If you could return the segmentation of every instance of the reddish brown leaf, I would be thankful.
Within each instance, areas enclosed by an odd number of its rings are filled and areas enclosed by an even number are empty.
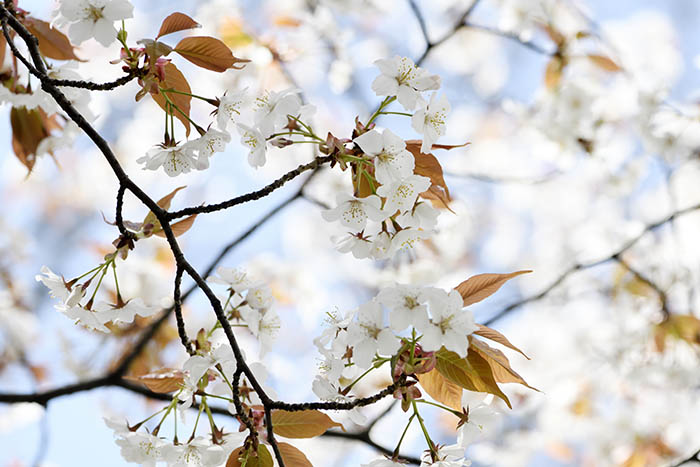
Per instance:
[[[41,141],[50,135],[44,125],[43,119],[39,109],[33,109],[29,110],[25,107],[12,107],[10,114],[10,119],[12,130],[12,146],[15,154],[19,161],[31,172],[36,161],[36,151]]]
[[[58,30],[52,27],[47,22],[30,17],[27,17],[24,21],[25,25],[30,32],[37,37],[40,51],[46,57],[58,60],[75,60],[82,61],[74,54],[74,49],[69,40],[65,35]]]
[[[497,349],[491,347],[481,340],[474,338],[470,338],[470,343],[469,352],[475,351],[484,358],[490,366],[496,381],[504,383],[518,383],[539,392],[540,391],[531,386],[516,372],[511,367],[509,361],[505,355]]]
[[[518,352],[522,355],[529,360],[531,359],[518,348],[511,343],[504,335],[497,331],[481,324],[476,325],[480,328],[473,333],[485,338],[492,340],[509,348]]]
[[[588,54],[587,57],[597,66],[602,69],[606,71],[613,72],[619,72],[623,70],[618,64],[608,57],[603,55],[595,54]]]
[[[168,194],[157,201],[158,206],[165,210],[169,209],[173,198],[178,192],[187,186],[180,186],[172,191]],[[153,224],[152,234],[156,233],[157,234],[161,229],[160,223],[153,212],[149,211],[144,220],[142,224],[144,225],[149,224]]]
[[[202,36],[195,36],[182,39],[173,50],[197,66],[217,72],[223,72],[230,68],[238,69],[243,68],[233,66],[237,63],[246,63],[250,60],[240,59],[235,57],[224,43],[218,39],[212,37]]]
[[[312,438],[320,435],[330,428],[335,427],[343,427],[340,423],[334,422],[329,416],[322,412],[315,410],[294,411],[274,410],[271,414],[274,433],[280,436],[288,438]]]
[[[295,447],[287,443],[281,442],[277,442],[283,460],[286,467],[313,467],[309,460],[304,454],[304,453]]]
[[[154,372],[136,377],[127,376],[125,379],[143,384],[152,391],[158,393],[169,393],[178,390],[183,383],[185,374],[180,370],[169,368],[164,368]]]
[[[444,377],[436,368],[427,373],[416,374],[421,386],[432,398],[441,403],[456,410],[461,411],[462,407],[461,401],[462,399],[462,388],[458,385],[453,383]]]
[[[176,12],[170,15],[163,20],[156,39],[157,39],[168,34],[184,30],[198,28],[202,26],[184,13]]]
[[[173,49],[168,45],[162,42],[156,40],[146,39],[142,39],[137,41],[137,43],[143,46],[146,54],[147,54],[151,63],[155,63],[159,57],[166,56],[170,54]]]
[[[160,88],[166,90],[173,89],[182,93],[191,94],[191,89],[185,77],[174,64],[168,63],[165,67],[165,80],[159,84]],[[191,95],[176,93],[169,93],[168,97],[179,110],[172,109],[173,115],[181,121],[186,130],[187,137],[190,132],[190,123],[188,119],[190,112]],[[157,104],[167,112],[166,101],[163,95],[163,91],[157,94],[151,93],[152,98],[156,101]]]
[[[447,351],[444,347],[436,353],[436,369],[447,379],[465,389],[478,392],[485,392],[496,395],[506,402],[509,408],[512,408],[510,402],[507,397],[498,386],[490,366],[477,352],[469,351],[466,359],[453,352]]]
[[[429,177],[431,181],[431,187],[425,192],[421,193],[421,197],[431,200],[437,200],[449,210],[450,195],[448,188],[444,179],[442,167],[436,157],[432,154],[423,154],[420,150],[422,142],[419,140],[406,140],[406,148],[413,154],[415,161],[414,174]],[[433,145],[432,148],[437,149],[451,149],[464,146],[469,143],[462,145]]]
[[[532,272],[531,270],[524,270],[506,274],[497,274],[493,273],[481,274],[471,277],[461,283],[455,288],[463,298],[464,302],[464,307],[480,301],[495,293],[502,285],[510,279],[519,275]]]
[[[191,228],[197,216],[197,213],[186,218],[171,225],[171,228],[175,237],[179,237],[186,232]],[[164,232],[161,230],[153,233],[156,235],[165,238],[166,236]]]

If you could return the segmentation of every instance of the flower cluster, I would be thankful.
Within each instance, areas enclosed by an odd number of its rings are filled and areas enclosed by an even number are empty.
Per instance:
[[[389,360],[401,350],[411,345],[419,345],[424,353],[437,351],[444,347],[462,357],[466,357],[469,345],[468,336],[477,330],[472,312],[463,309],[462,298],[456,290],[448,292],[438,288],[403,285],[399,284],[381,290],[374,299],[362,305],[347,316],[331,315],[326,330],[313,341],[324,359],[322,364],[324,384],[317,378],[314,388],[317,395],[326,400],[331,399],[332,392],[321,390],[330,387],[340,388],[339,380],[353,378],[373,365],[377,367]],[[389,311],[388,324],[385,318],[384,307]]]
[[[348,230],[348,235],[339,238],[337,246],[340,252],[350,252],[357,258],[385,259],[402,250],[412,250],[420,240],[427,238],[436,225],[438,213],[429,202],[419,200],[419,196],[432,186],[431,178],[422,175],[416,163],[416,156],[429,153],[435,140],[445,132],[445,118],[450,106],[444,96],[437,98],[435,92],[427,103],[423,98],[421,92],[440,88],[440,78],[416,66],[409,58],[396,57],[376,62],[382,74],[376,78],[372,86],[378,95],[387,96],[365,126],[358,123],[353,141],[354,149],[348,149],[343,145],[340,157],[353,166],[355,192],[353,196],[342,193],[337,196],[336,207],[322,213],[327,221],[337,221]],[[388,129],[381,131],[374,128],[373,119],[382,114],[397,114],[411,117],[413,128],[424,135],[422,145],[409,148],[404,140]],[[418,109],[414,114],[384,111],[396,99],[408,110]]]
[[[261,358],[269,351],[280,327],[280,319],[276,312],[270,308],[273,300],[271,290],[260,281],[253,278],[246,272],[240,269],[220,267],[216,270],[218,276],[209,277],[208,281],[217,284],[222,284],[228,286],[228,295],[224,302],[224,309],[230,320],[241,321],[245,323],[250,331],[259,341]]]
[[[116,270],[114,263],[114,256],[84,275],[67,282],[63,277],[57,275],[44,265],[41,270],[42,275],[36,275],[36,280],[42,282],[49,290],[51,297],[59,299],[60,303],[55,305],[55,309],[84,327],[107,333],[109,329],[107,323],[122,324],[134,322],[135,316],[148,317],[157,312],[159,308],[147,305],[139,297],[124,302],[117,288],[117,304],[111,304],[104,301],[95,302],[95,297],[110,266]],[[93,292],[87,302],[80,304],[86,296],[91,283],[95,278],[97,282]],[[85,276],[91,276],[82,283],[77,282]]]

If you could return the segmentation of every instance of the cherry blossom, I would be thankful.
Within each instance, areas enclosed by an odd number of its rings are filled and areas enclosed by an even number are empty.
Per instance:
[[[266,161],[266,140],[262,133],[257,129],[239,123],[237,126],[239,133],[241,136],[241,143],[249,148],[250,150],[248,157],[248,161],[251,166],[255,168],[262,167]]]
[[[439,215],[439,211],[433,207],[430,203],[423,201],[416,203],[413,209],[407,211],[396,218],[396,221],[403,227],[421,228],[425,230],[430,230],[434,229],[437,223],[437,218]]]
[[[229,121],[236,121],[241,114],[243,107],[247,102],[246,93],[247,88],[240,91],[236,91],[231,93],[226,93],[219,98],[219,105],[217,111],[217,126],[221,131],[225,131]]]
[[[193,140],[180,145],[163,148],[155,148],[147,152],[147,154],[138,159],[137,162],[144,164],[144,170],[156,170],[162,166],[167,175],[174,177],[180,174],[189,172],[198,165],[193,153],[197,150],[197,145]]]
[[[385,129],[381,134],[374,129],[357,137],[354,141],[368,156],[374,156],[375,175],[378,182],[383,184],[402,179],[409,176],[413,173],[415,162],[413,155],[406,149],[406,145],[404,141],[388,129]]]
[[[419,194],[425,191],[430,187],[431,183],[429,178],[418,175],[411,175],[400,180],[396,181],[380,186],[377,190],[377,194],[386,199],[383,209],[388,215],[392,215],[397,211],[404,212],[413,208]]]
[[[322,212],[322,216],[329,222],[340,220],[341,224],[355,232],[362,231],[365,227],[368,219],[375,221],[383,221],[387,216],[381,209],[381,201],[378,196],[373,195],[363,198],[356,198],[343,193],[338,193],[336,200],[337,205],[335,208],[328,210]]]
[[[440,136],[444,135],[446,131],[446,117],[451,108],[449,102],[444,94],[436,101],[437,93],[432,93],[429,104],[422,100],[420,101],[419,108],[414,114],[411,120],[412,127],[419,133],[423,134],[423,141],[421,147],[421,152],[425,154],[430,153],[432,146]]]
[[[288,121],[287,115],[297,116],[301,109],[301,100],[298,95],[299,90],[293,89],[288,89],[280,92],[267,91],[255,99],[254,104],[254,121],[260,133],[266,137],[269,136],[286,125]]]
[[[218,445],[210,443],[206,438],[199,436],[186,443],[177,445],[169,444],[163,448],[163,457],[169,467],[202,467],[217,466],[223,463],[226,459],[226,453],[222,447]]]
[[[463,310],[463,300],[459,292],[453,290],[448,293],[440,289],[431,289],[429,293],[430,312],[431,318],[429,322],[423,323],[418,323],[417,328],[423,335],[420,342],[424,350],[431,351],[438,351],[442,346],[456,353],[462,358],[466,357],[469,343],[467,336],[478,329],[474,321],[471,310]]]
[[[112,321],[116,323],[132,323],[136,315],[143,317],[148,317],[158,312],[161,308],[146,305],[141,298],[138,297],[128,301],[121,306],[112,305],[105,302],[97,302],[93,308],[94,312],[101,312],[113,316]]]
[[[389,59],[382,59],[375,61],[375,65],[379,68],[381,73],[372,84],[372,88],[378,96],[396,96],[400,104],[407,110],[413,110],[420,96],[420,91],[437,90],[440,86],[440,77],[436,75],[431,75],[424,69],[417,67],[411,59],[406,57],[395,56]]]
[[[276,312],[272,310],[254,310],[249,307],[241,307],[240,312],[249,329],[258,340],[260,344],[260,357],[264,356],[271,348],[272,342],[277,335],[281,325],[280,319]]]
[[[210,128],[204,135],[197,139],[192,141],[194,148],[198,153],[198,157],[196,165],[196,169],[203,170],[209,167],[209,159],[214,153],[224,151],[227,143],[230,142],[231,138],[230,134],[224,131],[220,131],[213,128]]]
[[[241,293],[260,284],[260,281],[254,278],[245,270],[238,268],[230,268],[219,266],[216,271],[217,276],[211,276],[207,278],[207,281],[213,283],[226,285],[236,292]]]
[[[427,305],[426,306],[427,297],[424,288],[399,284],[395,286],[382,289],[376,296],[377,301],[391,310],[389,315],[391,328],[396,331],[401,331],[410,326],[424,325],[428,320]]]
[[[68,36],[73,44],[80,44],[93,37],[101,44],[106,47],[116,40],[117,32],[113,22],[133,17],[133,5],[127,0],[61,0],[56,15],[55,23],[61,26],[69,24]]]
[[[423,453],[421,457],[421,462],[420,467],[426,467],[430,466],[437,467],[457,467],[470,466],[472,462],[464,459],[464,448],[455,444],[456,445],[439,446],[437,452],[437,458],[434,462],[429,451]]]
[[[55,274],[51,269],[46,266],[42,266],[41,271],[43,275],[36,275],[35,280],[41,282],[49,289],[49,293],[52,298],[57,298],[65,303],[71,293],[71,289],[68,288],[63,278]]]
[[[362,368],[366,368],[370,366],[375,353],[386,355],[390,355],[397,351],[400,346],[400,342],[392,332],[384,325],[383,312],[381,306],[376,301],[372,301],[360,306],[357,311],[357,320],[350,323],[348,329],[349,341],[354,345],[353,358],[356,363]]]

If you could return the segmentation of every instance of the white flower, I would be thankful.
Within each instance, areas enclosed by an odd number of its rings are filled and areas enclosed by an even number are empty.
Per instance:
[[[348,328],[349,339],[353,346],[353,359],[356,364],[363,368],[367,368],[371,365],[373,357],[377,353],[384,355],[391,355],[398,350],[400,346],[400,342],[394,334],[384,325],[383,312],[381,306],[375,301],[371,301],[360,306],[357,312],[357,321],[351,322]]]
[[[125,461],[140,464],[144,467],[155,467],[157,462],[163,461],[162,455],[167,443],[156,436],[143,432],[132,432],[118,432],[114,434],[120,437],[114,442],[121,447],[121,454]]]
[[[104,324],[111,321],[114,319],[114,313],[110,310],[89,310],[78,305],[74,306],[60,305],[56,305],[55,309],[74,321],[76,324],[80,324],[89,329],[97,330],[108,334],[109,330]]]
[[[204,135],[197,139],[192,141],[193,146],[198,153],[196,168],[200,170],[203,170],[209,167],[209,159],[214,153],[224,151],[227,143],[232,139],[229,133],[210,128]]]
[[[378,222],[384,220],[387,216],[381,211],[381,201],[379,197],[374,194],[364,198],[357,198],[343,193],[339,193],[336,200],[337,204],[335,208],[323,211],[322,215],[324,219],[330,222],[340,220],[341,224],[350,229],[354,233],[362,231],[365,227],[368,219]]]
[[[458,445],[441,446],[438,448],[437,455],[437,460],[433,462],[429,451],[424,452],[421,458],[421,462],[420,467],[426,467],[430,466],[437,467],[457,467],[470,466],[472,462],[464,459],[464,449]]]
[[[390,324],[392,329],[396,331],[401,331],[410,326],[418,327],[419,322],[422,326],[427,322],[428,318],[427,308],[426,304],[427,298],[423,288],[412,286],[399,284],[394,287],[384,288],[377,294],[376,299],[378,302],[390,309]]]
[[[246,300],[251,307],[261,310],[269,308],[272,303],[273,298],[272,296],[272,292],[269,287],[261,285],[257,285],[249,288],[248,292],[246,296]]]
[[[287,115],[297,116],[301,109],[301,101],[298,95],[299,90],[295,89],[289,89],[279,92],[267,91],[255,99],[254,106],[254,121],[260,132],[266,137],[287,125],[288,121]]]
[[[245,306],[238,309],[244,320],[248,325],[248,328],[259,341],[260,345],[260,357],[264,356],[270,349],[274,340],[279,332],[280,326],[280,319],[276,312],[272,310],[267,310],[263,311],[257,310]]]
[[[406,228],[398,232],[393,236],[389,255],[392,256],[401,251],[412,251],[420,242],[422,240],[429,238],[428,233],[422,230]]]
[[[406,57],[396,56],[390,59],[381,59],[374,62],[379,69],[381,73],[372,84],[372,88],[378,96],[397,96],[399,102],[406,110],[414,110],[421,91],[440,89],[440,77],[436,75],[431,75],[424,69],[417,67],[411,59]]]
[[[133,7],[129,1],[125,0],[62,0],[56,14],[56,23],[60,25],[70,24],[68,34],[72,44],[80,44],[86,40],[94,37],[99,43],[106,47],[116,40],[117,32],[113,22],[133,17]]]
[[[222,447],[211,443],[204,437],[199,436],[185,444],[176,445],[170,444],[164,447],[163,452],[163,456],[169,467],[205,467],[221,465],[226,459],[226,453]]]
[[[447,349],[456,353],[463,358],[467,356],[468,346],[467,336],[478,329],[474,321],[471,310],[463,310],[463,300],[458,291],[452,289],[448,294],[440,289],[433,289],[429,297],[431,320],[418,328],[423,335],[420,341],[422,347],[427,351],[437,351],[443,346]]]
[[[434,229],[437,223],[437,218],[440,212],[427,202],[418,202],[412,209],[397,217],[396,220],[399,225],[405,228],[406,227],[421,228],[425,230],[430,230]]]
[[[370,254],[373,259],[378,260],[386,259],[389,255],[391,251],[392,245],[392,240],[390,236],[386,231],[382,231],[373,238],[371,246]]]
[[[446,130],[446,117],[450,110],[450,105],[445,95],[442,95],[440,99],[436,101],[436,97],[437,93],[432,93],[429,105],[421,100],[420,109],[416,111],[411,120],[412,126],[417,132],[423,134],[423,140],[421,148],[421,153],[428,154],[439,137],[445,134]]]
[[[246,102],[245,93],[246,89],[229,94],[224,94],[219,100],[219,106],[217,110],[217,125],[221,131],[225,131],[229,121],[234,120],[241,114],[241,110]]]
[[[49,293],[52,298],[57,298],[64,302],[67,300],[71,292],[71,290],[67,288],[63,278],[57,275],[46,266],[42,266],[41,272],[45,276],[39,275],[35,276],[36,281],[42,282],[49,290]]]
[[[198,385],[200,380],[207,372],[211,368],[217,365],[221,365],[223,371],[229,378],[236,369],[236,361],[233,352],[229,346],[225,345],[219,345],[209,353],[204,355],[194,355],[188,358],[183,365],[183,370],[186,374],[184,380],[182,389],[178,394],[178,399],[185,402],[185,407],[188,407],[192,400],[192,396],[198,389]]]
[[[235,268],[228,268],[220,266],[216,271],[219,277],[213,276],[208,277],[207,280],[209,282],[226,285],[232,288],[235,292],[240,293],[250,288],[258,286],[261,283],[255,279],[243,269]]]
[[[336,387],[326,378],[322,376],[317,375],[312,383],[312,390],[317,397],[322,400],[329,401],[340,401],[344,400],[345,396],[341,395]]]
[[[103,302],[98,302],[92,309],[98,312],[109,313],[112,317],[111,322],[132,323],[136,315],[143,317],[149,317],[156,313],[161,308],[146,305],[141,298],[136,298],[128,301],[123,307],[119,307]]]
[[[260,131],[254,128],[241,124],[237,124],[238,131],[241,136],[241,143],[249,148],[250,152],[248,156],[248,161],[251,166],[257,168],[263,166],[266,161],[266,139]]]
[[[380,186],[377,190],[377,194],[387,199],[383,208],[387,215],[391,216],[397,211],[404,212],[412,209],[420,193],[424,192],[430,187],[431,183],[430,178],[417,175],[411,175],[403,179]]]
[[[415,161],[413,155],[406,149],[406,145],[404,141],[388,129],[385,129],[381,135],[375,129],[365,133],[355,138],[354,142],[359,145],[365,154],[372,156],[376,156],[374,160],[375,174],[377,181],[382,184],[401,179],[407,177],[413,173],[415,165]]]
[[[187,173],[198,165],[194,157],[194,151],[198,148],[194,141],[190,141],[181,145],[165,148],[155,148],[148,151],[146,155],[138,159],[137,162],[144,164],[144,170],[156,170],[162,166],[164,170],[170,177],[174,177],[182,173]]]
[[[360,233],[356,234],[350,234],[342,238],[337,241],[337,250],[342,253],[351,252],[354,257],[358,259],[361,259],[369,257],[372,244],[371,241],[364,237]]]
[[[457,444],[465,449],[471,444],[482,438],[484,434],[494,429],[499,422],[500,414],[496,412],[489,406],[483,403],[472,407],[468,406],[468,421],[458,428],[458,433]]]

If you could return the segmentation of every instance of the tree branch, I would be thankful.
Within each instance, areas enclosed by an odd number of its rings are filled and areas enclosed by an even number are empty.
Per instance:
[[[508,306],[497,313],[483,323],[487,326],[502,318],[514,310],[526,304],[537,301],[543,298],[550,292],[564,281],[570,275],[578,271],[591,268],[596,267],[611,261],[619,260],[623,254],[637,243],[642,238],[648,233],[672,221],[677,218],[700,209],[700,203],[699,203],[674,212],[662,219],[653,223],[649,224],[636,236],[630,239],[626,242],[618,249],[607,256],[597,260],[585,263],[577,263],[571,266],[562,273],[548,286],[538,293],[523,299]]]
[[[166,214],[167,219],[172,220],[182,217],[197,214],[210,213],[227,209],[240,204],[260,199],[270,194],[274,191],[280,188],[289,181],[310,170],[314,170],[324,164],[334,160],[334,156],[324,156],[320,157],[316,157],[313,161],[299,166],[263,188],[259,190],[232,198],[226,201],[219,203],[195,207],[191,207],[172,212]]]

